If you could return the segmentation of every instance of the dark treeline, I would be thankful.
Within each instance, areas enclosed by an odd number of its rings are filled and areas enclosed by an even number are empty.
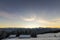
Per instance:
[[[40,34],[51,33],[55,33],[60,32],[60,28],[0,28],[0,39],[5,38],[7,38],[9,35],[14,34],[12,35],[16,34],[16,38],[17,37],[22,34],[26,34],[26,35],[30,34],[32,38],[33,37],[38,37],[36,35]]]

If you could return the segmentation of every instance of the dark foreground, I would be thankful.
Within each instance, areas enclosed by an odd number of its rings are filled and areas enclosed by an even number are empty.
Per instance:
[[[4,40],[60,40],[60,33],[46,33],[48,34],[43,34],[37,35],[37,38],[27,37],[23,37],[25,38],[21,37],[23,38],[18,37],[12,38],[1,39]],[[55,35],[56,35],[56,36],[55,37]]]
[[[37,36],[37,35],[41,34],[52,33],[56,33],[60,32],[60,29],[56,28],[31,28],[33,29],[29,28],[0,28],[0,40],[3,39],[4,39],[10,36],[11,35],[16,35],[16,37],[18,37],[23,34],[26,35],[31,35],[31,37],[36,38]]]

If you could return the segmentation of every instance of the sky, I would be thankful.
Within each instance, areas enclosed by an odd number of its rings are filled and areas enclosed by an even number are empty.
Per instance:
[[[15,28],[37,28],[41,27],[46,28],[60,28],[60,0],[0,0],[0,28],[12,28],[10,27]]]

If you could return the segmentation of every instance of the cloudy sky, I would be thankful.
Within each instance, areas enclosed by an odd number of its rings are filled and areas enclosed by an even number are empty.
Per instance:
[[[60,0],[0,0],[0,26],[1,28],[6,27],[11,28],[9,27],[18,28],[16,27],[22,28],[20,27],[28,28],[41,27],[45,27],[56,28],[60,28]]]

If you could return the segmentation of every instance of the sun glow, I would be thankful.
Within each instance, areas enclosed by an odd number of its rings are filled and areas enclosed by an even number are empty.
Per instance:
[[[23,28],[38,28],[40,25],[36,23],[27,23],[29,24],[25,24]]]
[[[3,23],[0,24],[0,28],[40,28],[38,27],[45,28],[60,28],[60,21],[55,20],[51,21],[46,20],[42,19],[38,19],[40,20],[36,19],[34,20],[29,21],[25,20],[25,21],[21,23],[20,21],[18,22],[8,22],[10,23],[7,22],[3,24]]]

